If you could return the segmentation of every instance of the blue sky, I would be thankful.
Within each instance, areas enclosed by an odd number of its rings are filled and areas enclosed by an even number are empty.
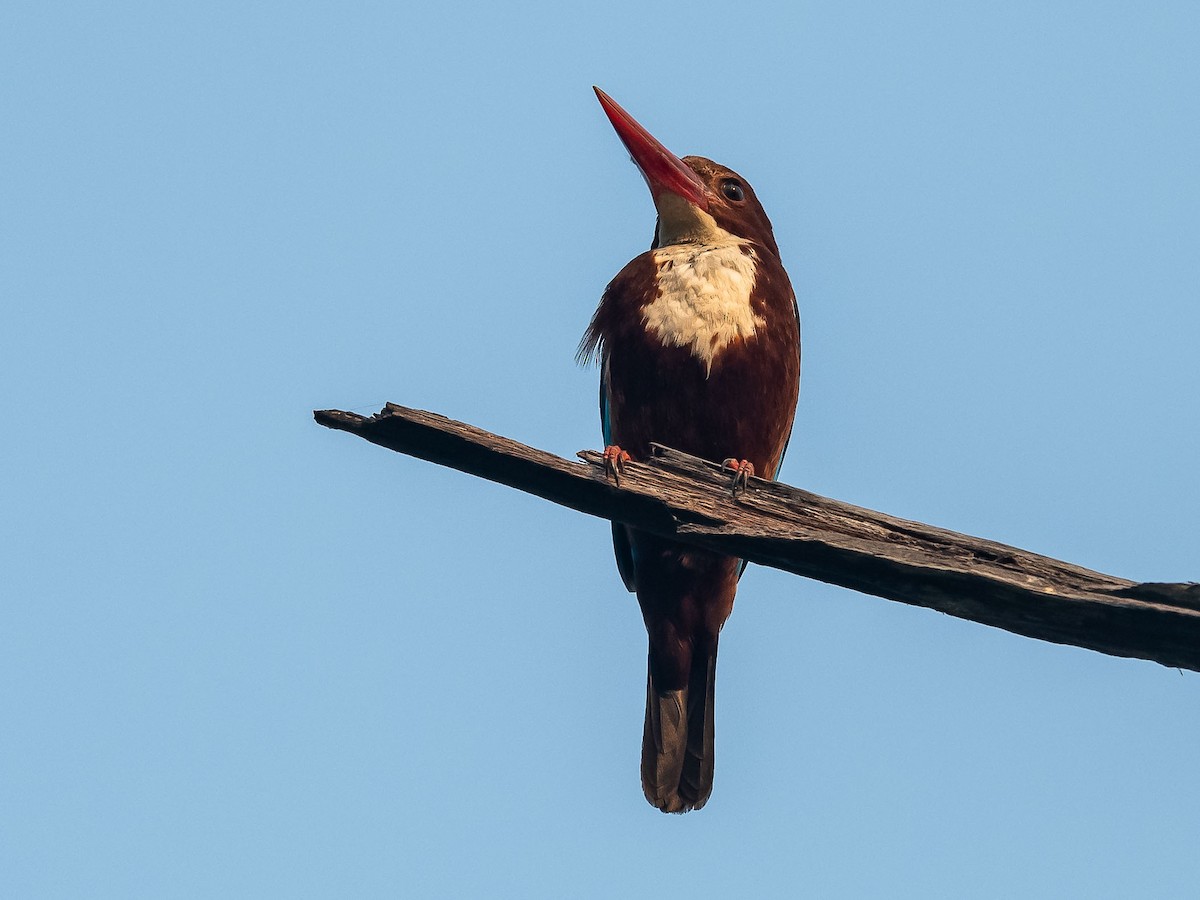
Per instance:
[[[715,795],[703,812],[668,818],[646,806],[637,783],[646,651],[639,613],[614,571],[605,523],[318,428],[312,408],[378,409],[386,400],[436,410],[565,455],[599,444],[594,372],[574,365],[574,348],[606,281],[649,242],[654,214],[644,187],[590,92],[599,83],[677,153],[701,153],[740,170],[763,198],[801,302],[805,381],[784,479],[845,501],[1003,541],[1137,580],[1200,580],[1200,364],[1194,347],[1200,328],[1200,8],[1193,3],[643,4],[407,7],[399,4],[13,4],[0,11],[0,398],[5,416],[0,503],[0,893],[15,897],[591,896],[1190,897],[1200,879],[1200,675],[1043,643],[753,567],[721,643]]]

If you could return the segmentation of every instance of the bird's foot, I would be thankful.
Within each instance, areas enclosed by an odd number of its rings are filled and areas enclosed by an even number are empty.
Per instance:
[[[632,459],[630,454],[616,445],[610,445],[605,447],[603,454],[604,468],[606,477],[611,475],[616,485],[620,485],[620,476],[624,471],[624,464]]]
[[[752,463],[747,460],[739,460],[735,458],[727,458],[722,462],[725,467],[733,470],[732,485],[732,494],[735,498],[740,491],[744,493],[748,486],[748,478],[755,475],[755,469]]]

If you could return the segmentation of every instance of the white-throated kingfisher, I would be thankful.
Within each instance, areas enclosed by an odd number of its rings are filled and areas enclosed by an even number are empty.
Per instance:
[[[731,467],[735,493],[750,474],[774,478],[787,447],[798,398],[800,373],[800,327],[794,293],[780,259],[771,224],[748,182],[735,172],[700,156],[676,157],[599,88],[595,89],[603,109],[647,182],[658,214],[652,249],[632,259],[608,285],[580,345],[580,359],[598,358],[601,370],[600,403],[606,460],[616,478],[625,459],[647,459],[652,441]],[[618,568],[628,590],[636,592],[649,636],[647,697],[641,767],[643,790],[650,803],[667,813],[702,808],[712,792],[714,750],[714,681],[719,632],[731,611],[743,562],[613,523],[613,538]]]

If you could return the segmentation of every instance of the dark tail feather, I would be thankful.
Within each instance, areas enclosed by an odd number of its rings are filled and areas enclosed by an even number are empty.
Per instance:
[[[712,792],[714,764],[714,705],[716,649],[715,643],[710,652],[697,651],[693,656],[688,688],[661,692],[656,690],[651,669],[648,675],[646,712],[643,741],[641,771],[643,788],[647,800],[661,811],[679,813],[703,807]]]

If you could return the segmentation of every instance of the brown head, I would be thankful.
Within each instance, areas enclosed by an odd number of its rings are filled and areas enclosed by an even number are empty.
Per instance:
[[[771,224],[749,183],[733,170],[700,156],[689,156],[681,159],[673,154],[598,87],[594,89],[604,110],[646,181],[656,205],[658,216],[654,247],[691,242],[710,242],[731,236],[752,241],[766,248],[778,259],[779,255]]]

